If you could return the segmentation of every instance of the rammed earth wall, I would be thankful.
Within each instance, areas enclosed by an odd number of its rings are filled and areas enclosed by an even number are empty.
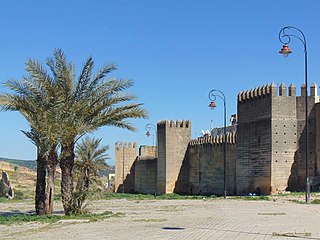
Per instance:
[[[239,93],[237,111],[238,119],[237,132],[229,132],[226,137],[219,135],[213,138],[207,135],[191,141],[191,121],[160,121],[157,125],[157,134],[158,148],[145,146],[140,151],[140,156],[136,160],[136,144],[116,144],[116,190],[121,192],[123,180],[125,192],[155,193],[160,194],[170,193],[211,195],[212,194],[223,194],[224,188],[224,141],[226,141],[226,189],[228,195],[253,193],[262,194],[271,194],[287,190],[294,191],[304,190],[306,173],[306,154],[308,154],[308,167],[312,190],[320,190],[320,109],[319,98],[316,84],[311,85],[308,97],[308,149],[306,149],[305,110],[306,89],[305,85],[301,85],[301,96],[297,96],[296,87],[292,84],[287,88],[283,83],[278,87],[274,83]],[[121,178],[124,171],[126,178]],[[124,169],[122,166],[124,158]]]

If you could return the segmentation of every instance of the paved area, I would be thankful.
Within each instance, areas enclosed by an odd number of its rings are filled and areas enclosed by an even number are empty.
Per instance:
[[[320,205],[305,205],[282,200],[268,201],[250,201],[226,199],[218,199],[216,200],[147,200],[139,201],[117,200],[109,200],[97,201],[90,207],[91,211],[98,212],[108,211],[124,213],[123,216],[90,223],[76,223],[66,222],[54,224],[37,224],[33,223],[8,226],[0,226],[0,239],[100,239],[184,239],[243,239],[247,240],[254,239],[320,239]],[[4,212],[5,204],[0,204],[0,212]]]

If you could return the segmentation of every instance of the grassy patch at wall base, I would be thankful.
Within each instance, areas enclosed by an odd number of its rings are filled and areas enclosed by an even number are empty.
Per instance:
[[[118,217],[124,214],[120,213],[113,213],[109,211],[108,211],[98,214],[94,214],[72,215],[68,216],[60,215],[46,215],[38,216],[40,215],[20,214],[8,216],[0,216],[0,225],[20,224],[25,223],[31,222],[46,223],[55,223],[61,220],[89,220],[89,222],[97,221],[100,220],[113,217]]]

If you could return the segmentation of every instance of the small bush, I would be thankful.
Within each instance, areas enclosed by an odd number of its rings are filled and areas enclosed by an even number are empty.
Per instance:
[[[320,204],[320,199],[314,199],[316,200],[312,200],[311,203],[314,204]]]
[[[15,190],[14,197],[13,199],[18,200],[24,200],[25,198],[24,194],[22,193],[24,192],[16,191]]]

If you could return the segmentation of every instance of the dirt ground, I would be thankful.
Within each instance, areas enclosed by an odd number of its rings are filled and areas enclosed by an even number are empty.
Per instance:
[[[141,200],[137,201],[124,199],[95,201],[88,208],[91,212],[100,213],[107,211],[111,211],[115,213],[122,213],[120,217],[114,217],[96,222],[76,221],[61,221],[55,224],[41,223],[25,223],[6,226],[0,224],[0,239],[130,239],[320,239],[320,204],[307,205],[289,201],[293,197],[276,197],[269,201],[250,201],[235,199],[169,200]],[[23,212],[29,212],[33,210],[33,201],[12,203],[0,203],[0,214],[9,214]],[[55,203],[55,214],[62,214],[61,204]],[[303,200],[303,196],[293,198]]]

